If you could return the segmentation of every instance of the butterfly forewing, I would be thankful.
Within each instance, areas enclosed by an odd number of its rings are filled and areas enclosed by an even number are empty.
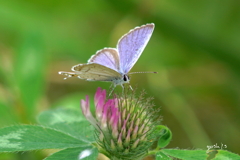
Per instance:
[[[114,81],[117,79],[121,79],[122,77],[119,73],[107,67],[103,66],[99,64],[91,63],[93,64],[79,64],[72,67],[72,71],[74,72],[59,72],[59,74],[66,75],[64,76],[71,77],[75,76],[81,79],[85,79],[89,81]]]
[[[119,71],[119,56],[117,50],[114,48],[104,48],[104,49],[97,51],[97,53],[91,57],[88,61],[88,63],[96,63],[107,67],[112,69],[116,71]]]
[[[126,34],[119,40],[117,47],[118,53],[119,51],[120,67],[120,71],[125,74],[129,72],[139,58],[141,54],[148,42],[151,36],[154,29],[154,25],[153,23],[151,24],[147,24],[140,27],[137,27]]]

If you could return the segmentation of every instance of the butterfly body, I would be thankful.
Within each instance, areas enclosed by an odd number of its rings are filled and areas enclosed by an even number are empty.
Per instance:
[[[72,72],[61,71],[58,73],[66,76],[65,79],[71,77],[77,77],[81,79],[84,79],[88,81],[106,81],[113,82],[114,86],[119,85],[123,86],[124,83],[129,83],[130,79],[128,75],[131,69],[139,58],[148,42],[151,36],[154,29],[154,23],[148,24],[138,27],[137,27],[130,31],[119,39],[118,43],[116,48],[105,48],[100,50],[90,58],[86,64],[79,64],[72,67]]]

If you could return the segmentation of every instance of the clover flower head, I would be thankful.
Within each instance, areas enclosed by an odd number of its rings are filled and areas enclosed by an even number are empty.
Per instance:
[[[153,143],[156,139],[158,135],[155,131],[156,127],[160,123],[159,110],[154,109],[152,104],[150,103],[151,99],[144,99],[143,94],[137,97],[136,97],[134,92],[131,94],[128,92],[121,95],[122,96],[115,95],[115,97],[111,99],[106,99],[106,90],[102,90],[101,88],[98,88],[95,95],[94,99],[95,111],[95,115],[93,116],[90,110],[89,98],[87,95],[85,100],[81,100],[81,106],[83,114],[90,123],[95,127],[96,131],[97,146],[100,152],[104,154],[111,159],[116,160],[132,160],[139,159],[146,155],[148,150]]]

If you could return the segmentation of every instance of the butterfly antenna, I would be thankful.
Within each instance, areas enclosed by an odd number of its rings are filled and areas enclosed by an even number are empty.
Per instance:
[[[128,74],[132,74],[143,73],[153,73],[157,74],[159,72],[148,71],[146,72],[132,72]]]

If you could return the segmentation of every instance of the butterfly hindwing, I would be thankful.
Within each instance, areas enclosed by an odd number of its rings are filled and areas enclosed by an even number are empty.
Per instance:
[[[117,50],[114,48],[104,48],[104,49],[97,51],[97,53],[91,57],[88,61],[88,63],[96,63],[107,67],[112,69],[116,71],[119,71],[119,56]]]
[[[151,36],[154,29],[154,25],[152,22],[151,24],[147,24],[139,27],[134,28],[136,29],[131,30],[121,38],[118,42],[117,49],[119,54],[120,64],[120,68],[121,72],[125,74],[129,72],[139,58],[148,42]]]
[[[121,79],[122,77],[119,73],[114,70],[111,69],[107,67],[101,65],[99,64],[94,63],[90,64],[79,64],[72,67],[72,72],[67,72],[61,71],[58,73],[64,75],[68,77],[73,77],[73,76],[90,81],[114,81],[117,79]]]

